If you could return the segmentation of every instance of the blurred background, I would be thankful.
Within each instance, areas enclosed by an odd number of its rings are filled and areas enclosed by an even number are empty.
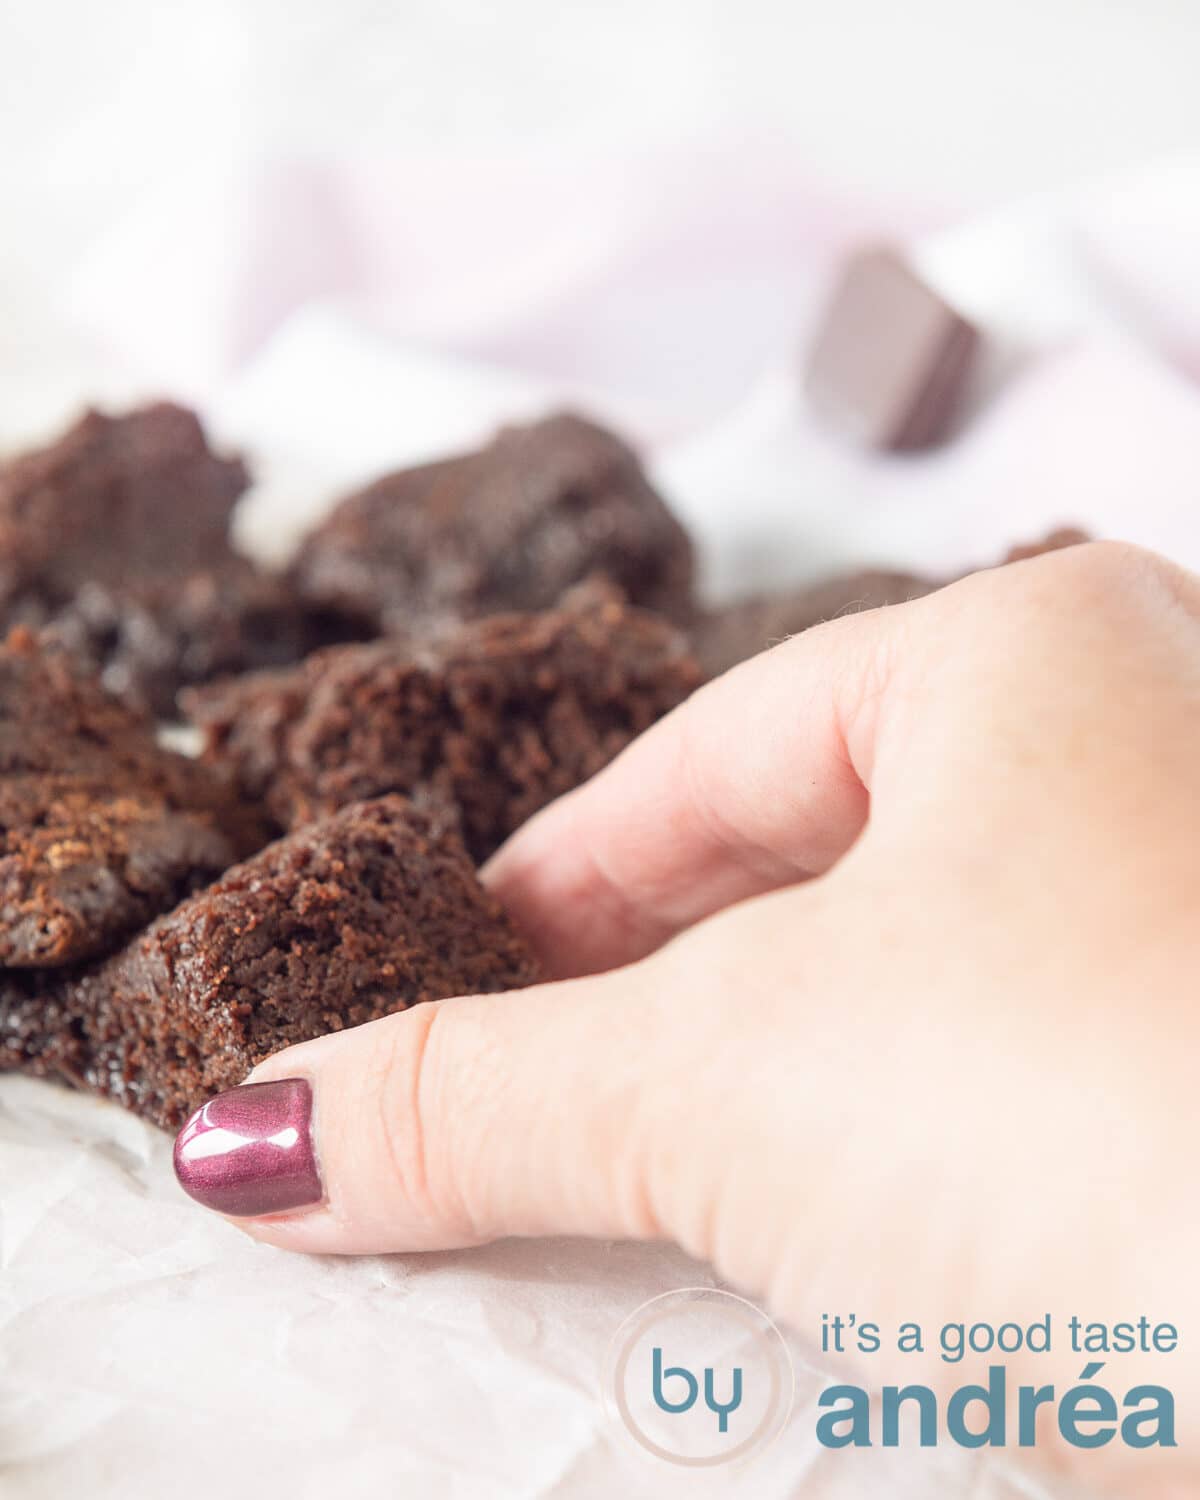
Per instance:
[[[1122,529],[1122,498],[1145,445],[1168,451],[1159,485],[1170,490],[1198,454],[1183,442],[1200,362],[1200,182],[1190,152],[1200,146],[1200,12],[1192,0],[1028,0],[1002,5],[880,0],[616,0],[603,7],[520,0],[499,6],[453,0],[215,0],[189,8],[133,0],[0,0],[0,446],[46,434],[80,403],[164,390],[199,404],[221,436],[251,448],[268,496],[247,507],[249,544],[280,547],[279,492],[297,526],[340,484],[477,437],[498,419],[565,399],[592,408],[652,447],[662,479],[702,535],[716,592],[881,556],[955,566],[1060,519]],[[899,466],[842,450],[806,422],[794,376],[839,260],[849,247],[882,236],[902,244],[933,281],[981,321],[1022,370],[951,452]],[[1143,441],[1119,452],[1097,451],[1091,435],[1118,403],[1142,425]],[[1148,541],[1186,551],[1172,524],[1139,518]]]
[[[0,11],[0,120],[5,188],[4,276],[28,282],[67,269],[85,241],[156,184],[260,153],[318,151],[541,153],[732,138],[787,148],[799,170],[830,183],[966,208],[1140,162],[1195,138],[1197,14],[1192,0],[1018,0],[1002,5],[913,0],[901,7],[882,0],[612,0],[604,6],[513,0],[501,7],[471,0],[216,0],[190,7],[118,0],[97,7],[74,0],[6,0]]]

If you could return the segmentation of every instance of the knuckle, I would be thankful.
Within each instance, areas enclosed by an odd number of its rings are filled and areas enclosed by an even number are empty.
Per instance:
[[[1168,611],[1187,601],[1194,587],[1180,568],[1148,549],[1123,541],[1095,541],[971,576],[960,593],[948,590],[948,605],[963,628],[959,643],[984,659],[1034,648],[1041,658],[1075,657],[1110,640],[1134,641],[1154,629]]]
[[[1147,593],[1156,591],[1174,566],[1153,552],[1129,542],[1105,540],[1070,547],[1036,560],[1058,594],[1070,604],[1105,607],[1139,599]]]
[[[407,1210],[424,1222],[458,1238],[468,1239],[476,1237],[454,1174],[454,1156],[446,1147],[452,1121],[446,1106],[449,1090],[447,1077],[448,1033],[454,1029],[449,1002],[423,1003],[394,1017],[386,1029],[386,1041],[377,1050],[372,1065],[377,1077],[363,1081],[379,1104],[378,1130],[386,1156],[386,1168]]]
[[[894,715],[908,727],[903,743],[928,748],[949,733],[956,748],[975,746],[983,733],[1014,736],[1014,745],[1033,732],[1045,739],[1051,724],[1078,723],[1080,714],[1099,715],[1140,687],[1148,661],[1177,665],[1181,648],[1194,657],[1200,609],[1197,580],[1155,553],[1127,542],[1086,543],[973,575],[915,605],[923,628],[914,631],[892,696]],[[992,738],[993,754],[1002,740]]]

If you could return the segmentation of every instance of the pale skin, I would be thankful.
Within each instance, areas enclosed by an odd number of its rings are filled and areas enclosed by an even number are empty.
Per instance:
[[[509,1234],[670,1237],[814,1340],[824,1312],[899,1321],[1068,1319],[1172,1321],[1181,1337],[1174,1355],[1113,1355],[1101,1377],[1118,1399],[1141,1380],[1170,1386],[1178,1401],[1178,1450],[1066,1452],[1048,1437],[1025,1461],[1072,1465],[1097,1489],[1152,1499],[1197,1494],[1191,1411],[1200,1393],[1196,1275],[1200,1244],[1193,1146],[1200,1138],[1200,1005],[1200,580],[1143,551],[1102,543],[975,576],[920,602],[833,622],[773,648],[702,690],[588,784],[538,815],[492,860],[485,877],[532,939],[555,981],[510,996],[451,999],[284,1051],[256,1070],[254,1078],[309,1077],[327,1202],[293,1217],[238,1222],[257,1238],[291,1250],[354,1253],[467,1246]],[[864,1383],[918,1379],[954,1389],[989,1361],[890,1363],[886,1349],[858,1367]],[[1063,1340],[1054,1355],[1008,1357],[1010,1382],[1076,1384],[1087,1359]]]

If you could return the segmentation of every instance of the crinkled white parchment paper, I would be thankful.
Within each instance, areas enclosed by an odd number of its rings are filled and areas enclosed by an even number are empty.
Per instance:
[[[173,1181],[168,1137],[117,1109],[26,1079],[5,1078],[0,1090],[0,1493],[26,1500],[187,1497],[418,1497],[422,1500],[529,1500],[539,1497],[753,1495],[756,1499],[953,1496],[964,1483],[974,1500],[1016,1500],[1024,1493],[962,1454],[821,1455],[811,1435],[820,1370],[796,1343],[797,1402],[782,1439],[742,1469],[697,1476],[645,1457],[609,1428],[598,1392],[599,1375],[612,1334],[629,1312],[660,1291],[711,1282],[711,1273],[668,1247],[556,1240],[504,1243],[471,1252],[351,1260],[291,1257],[258,1244],[185,1200]]]

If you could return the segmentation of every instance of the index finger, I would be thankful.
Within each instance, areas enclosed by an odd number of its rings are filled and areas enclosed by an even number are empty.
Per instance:
[[[1020,826],[1031,859],[1062,843],[1060,823],[1070,812],[1080,849],[1096,832],[1095,808],[1135,800],[1143,822],[1153,797],[1167,829],[1189,822],[1180,810],[1195,803],[1200,582],[1154,554],[1120,543],[1091,543],[970,577],[926,598],[849,617],[807,631],[718,678],[645,734],[600,774],[520,829],[485,869],[486,878],[538,948],[548,969],[565,977],[614,967],[646,955],[680,930],[727,905],[826,872],[855,842],[867,822],[872,795],[901,831],[913,824],[980,848]],[[1150,782],[1128,770],[1133,765],[1156,767]]]
[[[829,868],[853,843],[866,822],[873,749],[893,663],[910,628],[909,606],[866,613],[813,629],[735,668],[702,689],[641,737],[592,780],[550,806],[519,830],[485,867],[484,876],[534,942],[552,973],[569,978],[645,957],[682,928],[738,900],[811,877]]]

